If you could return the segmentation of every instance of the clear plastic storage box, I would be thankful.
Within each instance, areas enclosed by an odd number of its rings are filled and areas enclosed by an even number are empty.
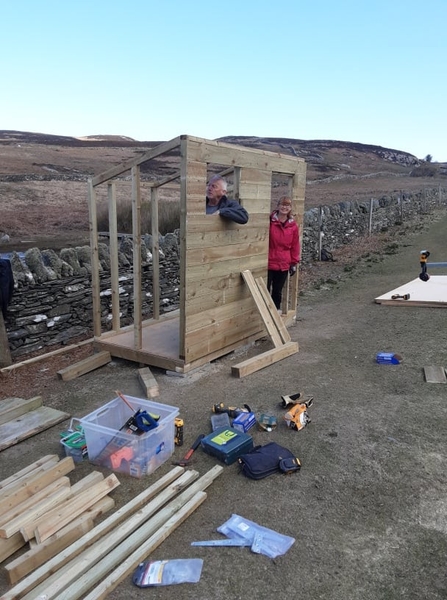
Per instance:
[[[175,419],[179,412],[179,408],[125,395],[126,399],[134,410],[133,414],[129,407],[119,396],[95,411],[80,419],[83,428],[86,441],[89,460],[94,464],[139,478],[153,472],[161,465],[168,460],[174,451]],[[139,408],[159,417],[156,427],[140,435],[121,430],[128,420]]]

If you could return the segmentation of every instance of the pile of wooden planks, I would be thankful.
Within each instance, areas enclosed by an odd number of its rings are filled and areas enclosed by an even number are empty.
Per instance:
[[[82,599],[89,600],[104,598],[125,578],[189,516],[206,498],[205,489],[223,472],[223,466],[216,465],[202,477],[195,471],[176,467],[70,545],[39,566],[34,565],[33,570],[26,575],[14,571],[16,584],[2,596],[0,600],[33,599],[38,598],[66,600]],[[9,574],[13,571],[10,564],[5,567]]]
[[[22,398],[7,398],[0,401],[0,451],[59,423],[69,418],[70,415],[62,411],[52,408],[43,406],[42,397],[38,396],[27,400]]]
[[[7,479],[0,482],[0,562],[4,561],[19,549],[28,544],[29,550],[6,566],[9,582],[13,583],[56,554],[93,527],[93,519],[114,507],[114,500],[107,494],[120,484],[114,474],[105,479],[102,473],[94,471],[72,486],[67,474],[74,470],[75,464],[71,456],[60,460],[57,455],[47,455]]]

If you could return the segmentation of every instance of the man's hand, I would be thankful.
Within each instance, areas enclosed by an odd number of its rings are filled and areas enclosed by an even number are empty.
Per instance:
[[[294,274],[295,274],[297,270],[297,266],[295,265],[291,265],[289,268],[289,274],[291,278]]]

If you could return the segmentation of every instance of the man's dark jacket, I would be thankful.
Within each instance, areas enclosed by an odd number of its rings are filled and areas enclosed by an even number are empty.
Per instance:
[[[209,205],[209,201],[206,197],[206,214],[212,214],[218,211],[220,216],[233,221],[239,224],[245,224],[248,222],[249,216],[247,212],[236,200],[228,199],[225,194],[220,200],[217,206],[213,206]]]

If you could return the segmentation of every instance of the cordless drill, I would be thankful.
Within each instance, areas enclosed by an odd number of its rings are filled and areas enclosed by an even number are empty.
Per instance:
[[[227,407],[222,403],[213,405],[213,409],[212,409],[214,413],[226,413],[231,418],[236,418],[243,413],[247,413],[251,412],[250,407],[245,403],[242,408],[238,407]]]

